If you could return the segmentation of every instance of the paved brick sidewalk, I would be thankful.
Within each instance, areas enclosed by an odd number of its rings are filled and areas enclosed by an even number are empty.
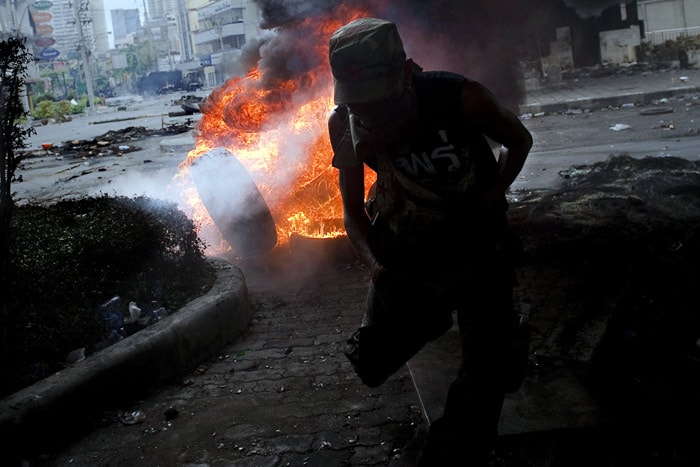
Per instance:
[[[46,457],[51,465],[233,465],[239,466],[292,465],[336,466],[341,465],[407,465],[403,460],[414,458],[417,444],[410,441],[424,428],[415,388],[405,368],[378,389],[368,389],[359,382],[341,351],[345,339],[356,327],[362,315],[368,277],[366,271],[352,264],[329,266],[308,275],[299,271],[280,274],[244,269],[254,313],[253,322],[244,336],[221,351],[219,358],[200,367],[177,384],[168,386],[133,407],[123,407],[124,412],[142,411],[146,418],[142,424],[125,425],[116,420],[117,413],[56,457]]]

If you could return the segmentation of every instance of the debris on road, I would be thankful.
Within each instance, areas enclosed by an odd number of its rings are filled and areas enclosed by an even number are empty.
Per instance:
[[[141,126],[132,126],[116,131],[109,131],[93,139],[87,140],[72,140],[59,143],[44,143],[41,149],[30,150],[23,153],[23,160],[31,158],[52,156],[78,158],[82,158],[111,155],[120,155],[142,149],[132,143],[149,137],[181,134],[193,130],[193,122],[189,120],[183,123],[172,124],[158,129],[147,129]]]
[[[620,131],[629,129],[632,127],[629,125],[623,124],[619,124],[619,123],[609,128],[614,131]]]

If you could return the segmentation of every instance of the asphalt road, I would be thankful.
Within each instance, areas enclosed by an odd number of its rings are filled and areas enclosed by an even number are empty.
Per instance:
[[[534,146],[522,172],[511,188],[513,194],[554,187],[563,180],[558,173],[575,165],[595,163],[606,159],[611,155],[627,154],[637,157],[673,155],[694,160],[700,159],[700,99],[671,100],[641,107],[596,110],[588,112],[546,115],[522,120],[534,136]],[[121,156],[110,156],[78,160],[50,155],[29,160],[17,174],[22,176],[23,182],[12,184],[19,200],[47,200],[73,194],[95,194],[144,195],[173,200],[179,196],[172,183],[178,164],[184,160],[192,142],[192,134],[184,134],[177,137],[152,137],[125,145],[137,146]],[[169,113],[182,110],[175,102],[181,95],[171,94],[128,104],[126,110],[119,110],[115,107],[103,108],[89,115],[78,116],[70,122],[50,124],[36,127],[37,134],[28,139],[29,149],[39,149],[43,143],[57,144],[77,139],[92,139],[111,131],[121,130],[130,126],[142,126],[148,129],[159,129],[171,124],[192,121],[193,128],[201,115],[185,117],[169,117]]]
[[[176,93],[160,96],[134,96],[135,100],[129,103],[124,104],[125,109],[120,110],[120,106],[109,107],[105,106],[98,106],[95,110],[88,113],[73,116],[70,122],[57,123],[53,122],[46,125],[35,126],[36,134],[27,139],[28,149],[39,149],[44,142],[54,144],[77,139],[91,139],[110,131],[120,130],[129,126],[141,126],[151,129],[161,128],[169,123],[184,121],[187,117],[169,117],[169,113],[182,110],[179,104],[173,103],[183,96],[188,95],[206,96],[205,91],[196,93]],[[199,119],[197,115],[188,117]]]
[[[51,123],[35,127],[36,134],[27,139],[27,149],[33,154],[23,162],[15,174],[20,180],[13,183],[12,187],[17,203],[54,201],[70,196],[105,194],[131,196],[145,195],[160,199],[178,201],[179,193],[172,181],[178,172],[178,166],[194,146],[192,132],[166,136],[153,136],[132,141],[115,142],[117,147],[122,146],[124,151],[114,152],[98,149],[95,157],[84,157],[79,153],[65,156],[59,146],[77,140],[93,140],[111,131],[118,131],[133,127],[143,127],[148,130],[160,130],[172,125],[190,125],[193,130],[202,114],[172,117],[168,114],[183,110],[176,101],[181,98],[179,93],[136,101],[126,105],[126,110],[120,110],[116,107],[102,107],[92,113],[75,116],[71,122]],[[46,151],[39,150],[47,142],[55,147]]]
[[[522,121],[533,134],[534,145],[522,172],[511,188],[513,192],[534,190],[551,187],[563,181],[558,172],[576,165],[589,164],[605,160],[611,155],[627,154],[636,157],[653,157],[674,156],[695,160],[700,159],[700,100],[673,100],[653,105],[614,109],[602,109],[585,113],[555,114],[529,119]]]

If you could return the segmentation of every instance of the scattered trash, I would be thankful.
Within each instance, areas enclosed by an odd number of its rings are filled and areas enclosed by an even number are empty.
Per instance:
[[[621,124],[618,123],[611,127],[610,128],[611,130],[618,131],[626,130],[631,128],[631,125]]]
[[[639,115],[655,115],[669,113],[673,113],[675,109],[668,107],[653,107],[655,108],[646,109],[641,111]]]
[[[69,352],[65,359],[65,363],[68,365],[72,365],[80,362],[85,360],[85,348],[79,348]]]
[[[592,170],[592,168],[585,166],[574,166],[566,170],[558,171],[558,175],[566,179],[581,177],[588,175]]]
[[[96,346],[96,350],[103,349],[144,328],[161,320],[171,314],[167,309],[155,301],[143,307],[139,306],[136,302],[130,301],[126,306],[119,295],[117,295],[101,305],[98,310],[99,315],[105,323],[107,334],[107,338]]]
[[[154,136],[177,135],[191,131],[193,127],[193,121],[189,120],[184,123],[175,123],[156,129],[148,129],[138,126],[132,126],[119,130],[106,132],[94,139],[86,140],[69,140],[62,143],[51,143],[51,149],[66,157],[81,158],[110,155],[116,155],[120,152],[133,152],[142,149],[134,144],[124,144],[130,142]],[[36,149],[21,151],[25,160],[35,157],[45,157],[47,149],[43,144]],[[107,122],[94,122],[98,124]],[[95,149],[99,147],[99,152]]]
[[[157,322],[166,317],[169,315],[168,311],[164,307],[160,307],[156,309],[151,311],[150,314],[151,322],[153,323]]]
[[[141,315],[141,308],[139,308],[135,302],[131,301],[128,307],[128,315],[126,319],[125,318],[125,323],[134,323],[138,321]]]
[[[53,146],[53,144],[51,143],[45,143],[41,144],[42,149],[47,150],[52,148]]]
[[[634,108],[635,106],[635,104],[633,103],[626,103],[622,105],[622,108]]]
[[[117,295],[101,305],[100,306],[98,312],[101,317],[104,321],[108,332],[111,336],[113,332],[125,337],[124,324],[124,318],[121,311],[123,307],[121,297]]]
[[[184,115],[191,115],[197,113],[201,113],[200,104],[203,100],[203,98],[195,95],[186,95],[173,103],[180,103]]]
[[[327,441],[323,441],[320,443],[319,450],[330,449],[332,446],[333,445],[329,442]]]
[[[125,425],[133,425],[142,423],[146,417],[143,411],[139,410],[135,410],[137,411],[127,412],[123,413],[119,418],[120,422]]]

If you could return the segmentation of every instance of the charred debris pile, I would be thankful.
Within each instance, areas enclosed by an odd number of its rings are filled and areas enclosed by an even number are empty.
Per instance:
[[[123,129],[107,132],[93,139],[83,140],[79,139],[66,141],[58,144],[43,144],[41,149],[28,150],[23,153],[23,159],[50,156],[74,158],[79,158],[103,156],[118,156],[141,149],[137,143],[146,138],[158,136],[169,136],[185,133],[193,129],[193,121],[188,121],[181,123],[172,124],[156,129],[150,129],[140,126],[130,126]]]
[[[554,277],[563,297],[561,308],[550,312],[561,324],[557,336],[550,336],[548,345],[556,350],[606,411],[618,420],[625,420],[634,432],[666,441],[675,452],[693,452],[692,443],[684,445],[682,441],[698,431],[696,422],[700,412],[700,312],[697,304],[700,287],[700,162],[673,157],[651,157],[640,159],[620,155],[592,165],[576,166],[560,173],[565,182],[558,189],[529,196],[512,208],[513,223],[523,237],[525,248],[523,266],[538,271],[546,270]],[[595,342],[586,358],[581,357],[582,342]],[[695,430],[682,429],[693,425]]]

